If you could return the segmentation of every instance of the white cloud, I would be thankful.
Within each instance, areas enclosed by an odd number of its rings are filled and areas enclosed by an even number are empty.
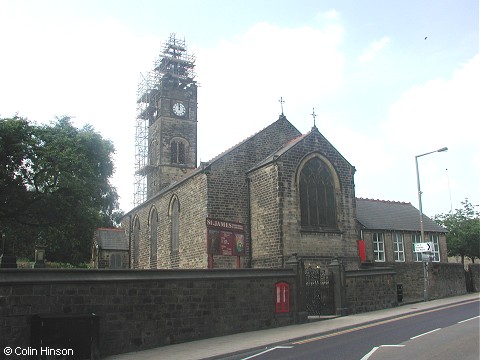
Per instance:
[[[335,21],[339,19],[340,19],[340,14],[334,9],[332,9],[325,12],[320,12],[316,14],[316,19],[320,21],[320,22],[329,21]]]
[[[0,44],[3,53],[9,55],[0,57],[0,83],[9,85],[0,87],[1,111],[0,117],[8,117],[17,114],[42,123],[48,123],[56,116],[69,115],[74,117],[74,125],[81,127],[89,122],[105,138],[112,140],[116,149],[115,162],[116,172],[112,181],[121,195],[122,207],[128,210],[133,198],[133,157],[134,151],[133,140],[137,83],[140,70],[150,68],[154,58],[159,49],[160,40],[156,38],[138,37],[133,36],[126,27],[113,19],[66,22],[59,21],[48,25],[36,23],[31,19],[19,18],[4,19],[0,27],[0,31],[5,34],[10,29],[15,29],[15,37],[2,36]]]
[[[450,208],[450,191],[454,208],[460,206],[460,201],[467,197],[478,203],[479,201],[480,148],[478,142],[480,131],[480,112],[477,97],[480,92],[480,56],[477,55],[453,73],[451,79],[436,79],[409,89],[390,108],[387,118],[380,128],[376,137],[386,144],[386,152],[398,158],[395,163],[396,171],[383,175],[393,188],[398,188],[398,193],[416,204],[416,179],[414,163],[414,156],[447,146],[449,150],[445,153],[432,154],[418,159],[424,196],[424,211],[431,215],[440,211],[448,212]]]
[[[373,41],[364,51],[358,58],[359,62],[363,63],[366,62],[372,61],[380,51],[386,47],[390,42],[390,38],[386,36],[384,36],[379,40]]]
[[[342,36],[341,29],[337,27],[327,27],[321,30],[308,27],[293,29],[283,28],[265,23],[261,23],[252,27],[244,34],[232,40],[224,40],[214,49],[196,49],[198,79],[201,85],[199,92],[199,142],[201,147],[199,153],[202,160],[207,160],[235,144],[274,121],[281,112],[278,101],[282,96],[286,101],[284,107],[286,116],[297,126],[303,121],[311,125],[310,115],[311,110],[322,97],[329,96],[340,88],[343,80],[344,58],[337,48]]]
[[[480,91],[480,56],[477,55],[463,66],[455,71],[451,79],[438,79],[432,80],[422,85],[413,87],[405,92],[399,100],[391,106],[387,120],[382,125],[384,132],[389,139],[397,143],[403,139],[408,138],[411,146],[415,152],[421,152],[425,148],[435,147],[447,142],[452,146],[464,143],[469,141],[478,142],[478,135],[480,131],[480,109],[478,105],[478,95]]]

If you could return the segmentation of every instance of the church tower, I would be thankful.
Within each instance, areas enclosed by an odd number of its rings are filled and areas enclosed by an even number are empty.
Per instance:
[[[187,54],[187,49],[184,40],[177,39],[174,33],[169,38],[165,43],[159,57],[155,62],[153,71],[149,72],[142,80],[139,86],[137,105],[137,119],[135,145],[135,183],[134,206],[139,205],[152,197],[160,190],[179,180],[189,169],[195,169],[197,162],[197,87],[194,77],[194,57]]]

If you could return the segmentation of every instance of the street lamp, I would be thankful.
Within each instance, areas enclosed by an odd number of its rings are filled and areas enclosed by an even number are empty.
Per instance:
[[[443,152],[448,150],[447,146],[443,148],[415,156],[416,169],[417,183],[418,192],[419,208],[420,221],[421,235],[421,242],[424,242],[424,227],[423,218],[422,201],[421,196],[422,194],[420,185],[420,181],[418,163],[418,158],[427,155],[438,152]],[[424,301],[428,301],[428,274],[427,270],[428,262],[424,264]]]

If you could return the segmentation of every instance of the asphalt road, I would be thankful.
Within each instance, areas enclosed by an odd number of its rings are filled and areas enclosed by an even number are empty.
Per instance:
[[[480,303],[477,299],[466,303],[450,305],[440,308],[427,310],[421,313],[406,315],[398,318],[387,320],[342,331],[274,346],[259,350],[253,350],[225,358],[231,360],[275,360],[299,359],[332,360],[378,360],[411,359],[422,360],[431,359],[440,360],[463,359],[479,359],[479,343]]]

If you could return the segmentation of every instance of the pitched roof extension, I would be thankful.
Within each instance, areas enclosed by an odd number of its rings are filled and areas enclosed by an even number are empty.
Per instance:
[[[95,239],[100,249],[107,250],[129,250],[127,238],[124,228],[99,228],[95,230],[94,240]]]
[[[367,229],[374,230],[387,230],[410,231],[420,231],[419,211],[410,203],[357,198],[356,201],[357,220]],[[445,233],[449,231],[439,225],[427,216],[423,215],[424,231],[431,232],[440,232]]]

